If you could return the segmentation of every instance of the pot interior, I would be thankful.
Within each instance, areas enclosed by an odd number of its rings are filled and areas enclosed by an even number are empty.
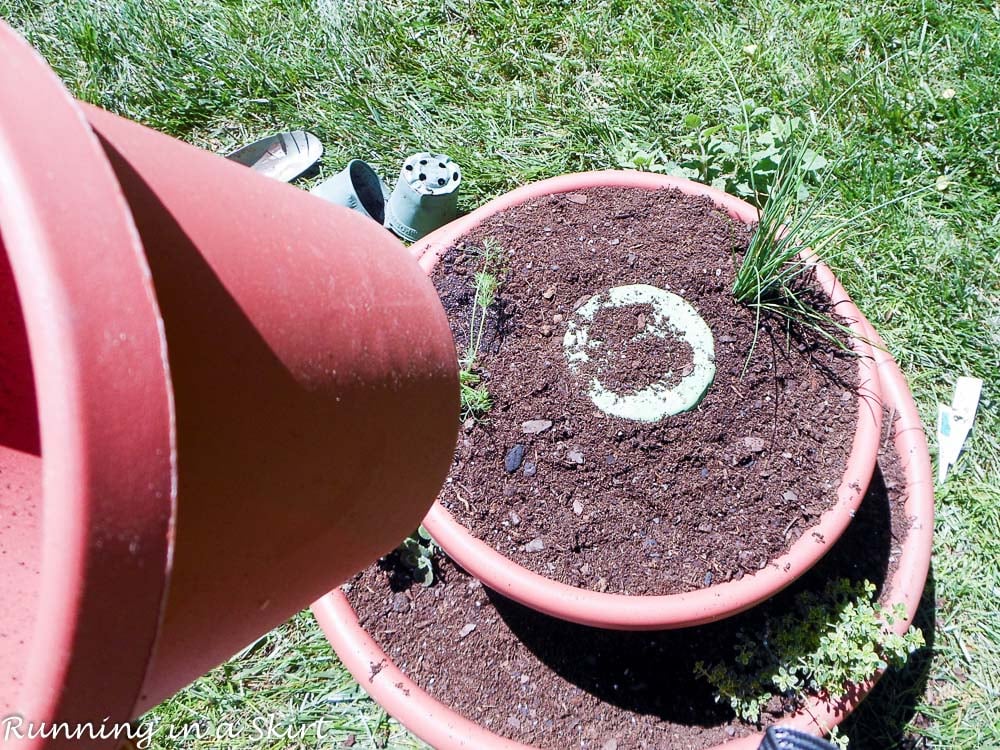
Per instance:
[[[26,674],[29,646],[37,613],[39,584],[42,523],[41,473],[42,469],[40,437],[33,369],[24,318],[12,269],[0,233],[0,600],[4,605],[3,619],[0,623],[0,663],[8,669],[0,678],[0,716],[13,708]]]

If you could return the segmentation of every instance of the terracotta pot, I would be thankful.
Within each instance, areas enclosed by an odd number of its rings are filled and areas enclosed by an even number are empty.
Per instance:
[[[357,214],[101,110],[75,103],[37,54],[0,23],[0,348],[0,601],[0,717],[17,712],[30,722],[125,721],[165,698],[396,545],[420,522],[448,471],[457,431],[458,395],[456,351],[436,291],[415,261],[388,231]],[[56,747],[38,738],[17,747]]]
[[[601,593],[557,582],[523,568],[470,534],[440,503],[436,503],[423,523],[440,546],[462,567],[491,588],[527,606],[550,615],[594,627],[637,630],[674,628],[702,624],[737,614],[770,597],[794,581],[817,562],[846,529],[867,488],[875,464],[882,417],[877,405],[880,389],[870,346],[864,341],[863,317],[827,266],[816,263],[816,278],[844,318],[855,321],[850,328],[860,337],[851,341],[859,354],[859,404],[858,423],[845,472],[838,487],[836,503],[781,556],[756,573],[689,593],[657,596],[635,596]],[[649,189],[675,188],[689,195],[709,197],[734,220],[754,224],[758,214],[754,207],[721,191],[687,180],[638,172],[607,171],[567,175],[531,184],[503,196],[431,234],[411,250],[420,258],[421,264],[430,274],[442,253],[487,218],[526,201],[543,196],[601,186],[616,186]]]
[[[357,680],[379,704],[417,736],[439,750],[477,748],[525,750],[528,746],[501,737],[470,721],[431,697],[394,665],[383,651],[362,628],[346,597],[335,590],[313,604],[312,609],[333,648]],[[881,375],[886,404],[896,412],[895,449],[903,461],[907,495],[904,511],[911,524],[902,542],[898,567],[888,586],[888,601],[905,605],[906,618],[894,624],[893,629],[902,635],[910,626],[919,604],[929,570],[933,523],[933,500],[931,467],[922,425],[905,381],[894,361],[884,350],[875,349],[875,355]],[[801,711],[781,723],[819,736],[840,723],[866,697],[880,677],[881,673],[837,699],[810,699]],[[755,750],[763,739],[760,734],[723,743],[724,750]],[[377,674],[372,675],[371,664],[382,664]]]

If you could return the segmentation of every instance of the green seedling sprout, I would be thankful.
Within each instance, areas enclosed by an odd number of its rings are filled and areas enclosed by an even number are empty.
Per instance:
[[[480,419],[491,409],[492,404],[487,388],[481,383],[481,378],[474,370],[486,328],[490,307],[495,303],[501,282],[503,254],[501,249],[493,240],[486,239],[483,243],[481,254],[481,266],[474,276],[474,296],[470,311],[469,336],[465,352],[460,359],[460,382],[461,420]]]

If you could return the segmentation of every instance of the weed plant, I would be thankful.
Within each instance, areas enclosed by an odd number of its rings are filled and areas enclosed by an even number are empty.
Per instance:
[[[422,525],[403,541],[397,549],[400,563],[410,572],[414,580],[426,586],[432,585],[434,581],[434,570],[433,559],[440,549],[433,540],[429,532]]]
[[[853,583],[843,578],[828,583],[822,594],[805,592],[796,597],[793,607],[780,617],[768,618],[755,632],[743,632],[738,635],[733,661],[707,665],[698,661],[694,674],[707,680],[715,690],[718,701],[728,703],[740,719],[755,724],[771,700],[779,696],[800,706],[808,694],[836,696],[872,677],[878,670],[903,664],[912,652],[924,646],[923,633],[911,626],[903,636],[890,629],[895,622],[906,617],[901,604],[886,612],[875,599],[876,586],[868,581]]]
[[[785,156],[792,151],[792,140],[804,127],[801,117],[785,118],[749,98],[739,103],[725,106],[730,115],[743,119],[752,128],[748,133],[746,124],[734,124],[732,137],[723,124],[710,124],[701,116],[689,112],[683,119],[684,134],[679,138],[677,148],[681,154],[677,160],[671,160],[657,144],[626,141],[616,151],[616,163],[622,167],[666,174],[698,181],[746,200],[759,208],[765,204],[774,188],[778,173]],[[797,166],[802,178],[796,197],[803,202],[809,195],[808,185],[817,182],[828,163],[826,157],[808,148]],[[737,141],[741,138],[752,144],[745,152]]]
[[[461,420],[482,419],[492,406],[488,390],[476,369],[476,365],[489,317],[490,309],[496,301],[504,271],[502,249],[494,242],[488,239],[484,242],[478,255],[479,269],[474,275],[474,291],[470,314],[468,343],[459,363],[460,369]]]

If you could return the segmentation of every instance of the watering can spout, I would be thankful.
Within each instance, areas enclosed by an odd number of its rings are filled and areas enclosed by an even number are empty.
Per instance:
[[[73,100],[40,58],[4,24],[0,26],[0,305],[0,413],[11,416],[0,430],[0,520],[21,519],[0,525],[0,636],[0,715],[16,714],[32,724],[130,719],[164,699],[386,552],[417,526],[445,479],[456,440],[458,404],[457,358],[445,313],[427,276],[391,233],[366,218],[117,116]],[[12,745],[27,748],[83,747],[79,743],[37,738]]]

